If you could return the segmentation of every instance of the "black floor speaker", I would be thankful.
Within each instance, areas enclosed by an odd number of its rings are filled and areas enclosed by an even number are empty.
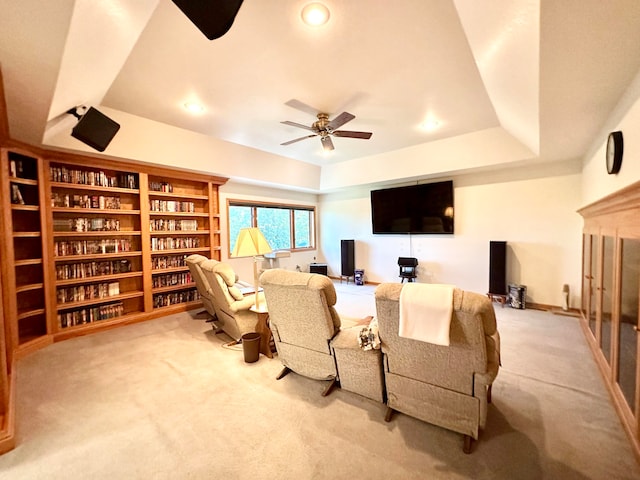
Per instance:
[[[507,291],[506,280],[506,241],[490,241],[489,264],[489,293],[500,295],[506,295]]]
[[[355,266],[354,240],[341,240],[341,276],[350,277],[354,276]]]

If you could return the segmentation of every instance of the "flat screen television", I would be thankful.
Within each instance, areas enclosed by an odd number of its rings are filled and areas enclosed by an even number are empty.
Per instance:
[[[454,192],[452,180],[439,182],[375,190],[371,191],[372,234],[454,234]]]

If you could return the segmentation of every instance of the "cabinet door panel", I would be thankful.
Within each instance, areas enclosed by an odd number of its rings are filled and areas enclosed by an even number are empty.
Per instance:
[[[637,332],[640,297],[640,240],[632,239],[622,239],[622,263],[620,293],[621,291],[619,346],[618,358],[619,368],[617,379],[618,384],[631,410],[635,414],[637,374],[638,365],[637,360],[638,332]]]
[[[600,347],[607,362],[611,365],[612,339],[612,327],[614,303],[613,295],[614,293],[614,262],[615,238],[610,236],[602,236],[603,246],[602,287],[601,285],[602,297],[601,324]]]

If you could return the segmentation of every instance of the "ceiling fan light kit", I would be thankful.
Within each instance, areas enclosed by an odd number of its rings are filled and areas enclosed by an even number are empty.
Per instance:
[[[340,137],[364,139],[370,139],[373,132],[367,132],[336,130],[342,126],[357,117],[347,112],[343,112],[332,120],[329,120],[329,114],[321,112],[317,114],[317,120],[310,126],[290,121],[283,121],[281,123],[311,131],[312,134],[301,137],[282,143],[283,146],[289,145],[308,138],[319,136],[324,150],[331,151],[335,149],[331,136]]]

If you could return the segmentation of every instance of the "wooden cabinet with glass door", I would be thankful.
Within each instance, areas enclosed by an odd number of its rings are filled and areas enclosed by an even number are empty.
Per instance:
[[[105,325],[144,313],[139,175],[134,172],[102,168],[89,168],[72,164],[48,161],[51,220],[49,225],[54,264],[55,290],[56,331],[59,336],[74,334],[81,330],[95,328],[96,324]]]
[[[32,348],[37,348],[52,341],[50,327],[46,310],[47,289],[46,284],[46,266],[48,259],[45,236],[42,231],[44,215],[44,195],[41,187],[43,172],[42,159],[28,152],[15,149],[2,149],[3,231],[4,235],[2,272],[4,281],[5,313],[8,320],[7,324],[9,352],[23,353]]]
[[[582,325],[587,339],[606,384],[610,391],[617,411],[636,454],[640,460],[640,368],[638,342],[638,335],[640,295],[640,226],[637,221],[640,210],[640,181],[579,211],[584,219],[583,250]]]
[[[148,189],[151,267],[152,309],[164,309],[181,305],[188,307],[195,302],[199,302],[199,296],[185,260],[191,254],[198,253],[210,258],[220,259],[219,216],[217,209],[217,186],[208,181],[149,175]]]

